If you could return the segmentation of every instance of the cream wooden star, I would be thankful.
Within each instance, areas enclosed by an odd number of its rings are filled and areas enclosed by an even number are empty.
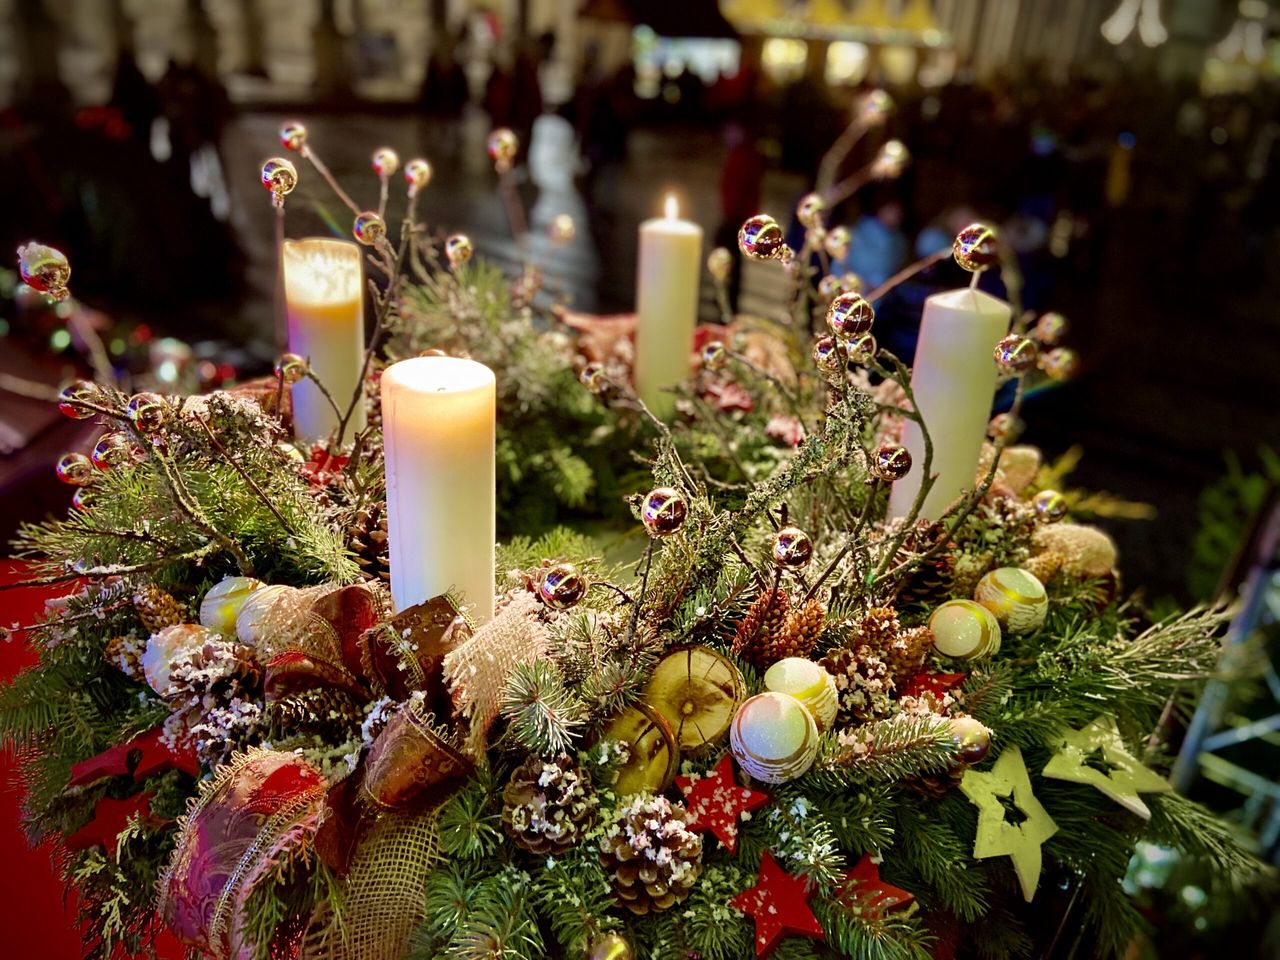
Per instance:
[[[1166,780],[1140,763],[1125,747],[1113,717],[1103,715],[1080,730],[1067,730],[1060,735],[1057,752],[1044,767],[1042,776],[1091,785],[1122,806],[1146,820],[1150,818],[1150,811],[1139,793],[1167,792],[1173,789]],[[1097,753],[1111,769],[1105,772],[1089,764],[1089,758]]]
[[[965,772],[959,789],[980,809],[973,854],[978,859],[1005,855],[1010,856],[1026,902],[1033,899],[1041,872],[1043,843],[1057,832],[1057,825],[1033,794],[1027,769],[1018,746],[1009,746],[1001,754],[990,772],[981,772],[971,769]],[[1008,798],[1024,818],[1019,824],[1009,823],[1002,798]]]

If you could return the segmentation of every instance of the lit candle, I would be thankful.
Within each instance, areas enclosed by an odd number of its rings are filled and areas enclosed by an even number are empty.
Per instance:
[[[931,470],[937,478],[922,506],[920,516],[936,520],[963,491],[974,486],[982,444],[990,418],[998,374],[993,355],[996,344],[1008,331],[1011,317],[1010,305],[975,289],[960,289],[934,295],[926,299],[911,380],[917,408],[930,434],[933,447]],[[893,484],[888,516],[901,517],[908,514],[924,480],[924,442],[918,425],[908,420],[903,439],[914,465],[909,475]]]
[[[699,305],[702,230],[696,223],[679,219],[675,196],[666,199],[665,217],[647,220],[640,227],[637,281],[637,309],[638,319],[634,377],[637,394],[658,417],[667,418],[674,412],[674,396],[669,389],[687,380],[690,374],[693,336]]]
[[[420,357],[397,362],[385,369],[381,381],[391,585],[395,608],[401,610],[447,592],[456,593],[474,623],[485,623],[493,617],[495,550],[495,439],[496,389],[494,373],[486,366],[470,360],[446,357]]]
[[[322,237],[283,243],[282,259],[287,313],[289,351],[307,359],[315,376],[331,394],[334,404],[329,403],[314,381],[305,378],[292,386],[292,404],[296,438],[311,443],[323,441],[335,431],[339,423],[338,411],[345,412],[362,377],[365,347],[360,248],[353,242]],[[367,425],[362,395],[346,428],[346,441]]]

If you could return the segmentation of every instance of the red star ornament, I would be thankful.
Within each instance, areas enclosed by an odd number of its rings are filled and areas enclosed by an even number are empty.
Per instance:
[[[66,837],[64,843],[67,848],[74,851],[87,849],[94,846],[104,846],[110,855],[115,856],[118,836],[125,828],[131,818],[137,815],[146,820],[151,819],[150,802],[154,793],[147,792],[119,800],[104,797],[95,804],[93,819],[82,828]]]
[[[965,673],[921,673],[911,678],[902,696],[919,697],[926,693],[933,695],[937,699],[941,699],[944,694],[961,683],[967,678]]]
[[[757,957],[763,957],[772,951],[781,939],[788,935],[801,935],[821,940],[825,939],[824,931],[809,905],[805,881],[784,872],[767,850],[762,857],[758,881],[756,886],[740,893],[730,900],[731,906],[755,918],[756,932],[755,943]]]
[[[853,868],[845,873],[839,888],[840,901],[855,907],[868,919],[881,919],[889,909],[910,904],[916,899],[911,893],[883,882],[879,875],[879,866],[871,858],[871,854],[864,854]]]
[[[740,816],[758,809],[768,803],[770,798],[768,794],[743,787],[735,782],[731,755],[726,753],[713,769],[700,778],[677,776],[674,781],[685,795],[688,814],[687,825],[693,831],[713,833],[729,853],[736,853]]]

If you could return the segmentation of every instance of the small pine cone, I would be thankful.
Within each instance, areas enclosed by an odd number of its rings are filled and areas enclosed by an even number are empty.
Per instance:
[[[826,607],[816,599],[811,599],[798,608],[790,610],[786,617],[782,628],[765,649],[766,660],[770,663],[789,657],[808,657],[816,647],[825,623]]]
[[[638,915],[664,911],[686,898],[702,870],[702,837],[687,827],[687,810],[663,797],[639,794],[622,806],[602,841],[600,860],[609,875],[618,904]]]
[[[567,754],[548,758],[531,756],[514,771],[504,791],[502,818],[505,831],[518,846],[530,853],[540,856],[560,855],[581,841],[595,821],[597,799],[590,781]]]
[[[357,513],[348,534],[348,548],[354,556],[356,562],[366,577],[389,583],[390,575],[387,516],[384,503],[376,503],[364,507]]]
[[[1066,559],[1063,554],[1055,550],[1049,550],[1030,557],[1021,565],[1043,583],[1049,583],[1062,568]]]
[[[896,685],[904,685],[911,679],[923,671],[924,665],[933,645],[933,633],[927,626],[905,629],[890,643],[884,657],[886,665]]]
[[[314,688],[268,703],[267,718],[274,737],[281,738],[301,734],[318,736],[335,743],[340,743],[355,736],[365,715],[363,705],[348,692],[331,688]]]
[[[837,726],[845,726],[887,716],[892,712],[895,684],[886,664],[870,647],[864,645],[853,649],[842,647],[832,648],[818,663],[835,678],[838,701]]]
[[[865,645],[880,655],[884,655],[901,632],[901,625],[895,609],[889,606],[869,608],[866,614],[858,624],[846,645],[852,648]]]
[[[114,666],[131,679],[146,683],[141,660],[147,644],[146,639],[130,636],[122,636],[109,639],[104,650],[104,658],[110,665]]]
[[[954,543],[949,543],[911,571],[898,597],[905,603],[912,602],[931,607],[951,598],[953,594],[952,578],[955,566]],[[908,532],[899,550],[898,562],[903,562],[913,555],[919,555],[934,549],[945,537],[945,528],[942,524],[919,521],[913,529]]]
[[[959,783],[967,769],[966,765],[958,764],[945,773],[908,777],[905,781],[906,785],[927,797],[940,801],[946,797]]]
[[[183,608],[173,596],[153,583],[148,583],[134,593],[133,602],[138,615],[149,634],[154,634],[167,627],[187,622],[187,615]]]
[[[758,668],[764,669],[773,663],[769,655],[784,627],[790,610],[790,597],[782,590],[771,590],[760,595],[751,605],[739,626],[733,642],[732,651]]]

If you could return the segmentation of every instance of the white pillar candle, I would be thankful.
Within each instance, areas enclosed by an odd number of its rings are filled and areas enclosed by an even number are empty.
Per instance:
[[[313,238],[283,243],[282,258],[287,317],[289,351],[307,359],[315,375],[331,395],[339,411],[345,412],[362,377],[365,347],[360,248],[353,242],[324,238]],[[290,387],[296,438],[309,443],[324,441],[338,428],[339,416],[316,384],[307,377]],[[362,395],[349,421],[344,439],[349,440],[367,425]]]
[[[922,506],[920,516],[935,520],[964,490],[974,487],[980,452],[990,418],[998,374],[993,355],[996,343],[1007,333],[1011,318],[1010,305],[978,290],[967,288],[931,295],[925,303],[911,381],[917,407],[931,436],[933,448],[931,471],[937,478]],[[913,468],[905,478],[894,483],[890,498],[889,515],[892,519],[908,514],[923,482],[925,453],[922,433],[916,423],[908,420],[902,441],[912,456]]]
[[[391,589],[397,611],[450,591],[457,594],[469,617],[477,624],[488,622],[494,613],[495,521],[495,443],[496,387],[493,371],[476,361],[446,357],[419,357],[396,362],[385,370],[381,378]]]
[[[637,394],[656,415],[665,419],[674,413],[675,396],[669,390],[687,380],[690,374],[693,337],[699,303],[702,230],[697,224],[678,218],[675,197],[667,197],[664,217],[649,220],[640,225],[637,279],[637,326],[634,377]]]

